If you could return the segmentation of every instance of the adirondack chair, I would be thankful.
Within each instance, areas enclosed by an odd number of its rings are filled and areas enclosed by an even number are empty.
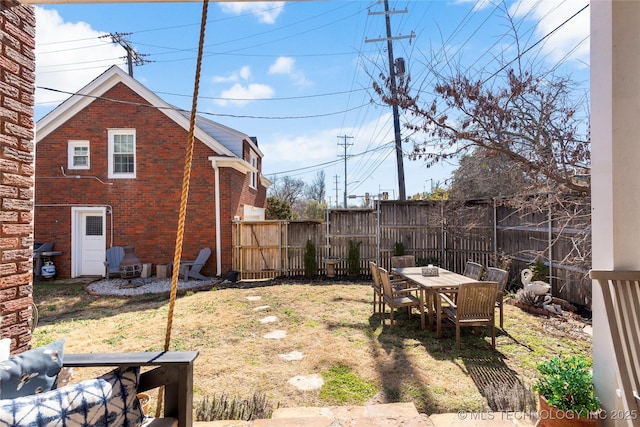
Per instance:
[[[199,280],[208,280],[209,278],[201,274],[200,271],[210,256],[211,254],[211,249],[207,247],[201,250],[198,255],[196,259],[192,261],[180,261],[180,272],[184,280],[191,278]]]
[[[106,261],[104,261],[105,269],[105,278],[109,278],[113,275],[119,275],[120,273],[119,267],[121,262],[125,255],[124,248],[120,246],[114,246],[106,250]]]

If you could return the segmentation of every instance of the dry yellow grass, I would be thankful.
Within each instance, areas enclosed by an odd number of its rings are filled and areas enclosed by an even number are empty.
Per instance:
[[[538,361],[563,354],[591,354],[591,339],[572,323],[552,321],[527,314],[508,304],[505,308],[505,332],[498,332],[497,351],[490,350],[490,337],[473,335],[470,331],[463,332],[461,353],[456,351],[453,330],[446,330],[443,339],[436,339],[434,331],[420,331],[418,318],[409,319],[401,312],[396,328],[382,327],[378,315],[372,315],[372,292],[368,283],[300,283],[293,284],[268,283],[200,292],[180,296],[176,301],[172,332],[172,350],[198,350],[194,378],[196,400],[207,394],[222,393],[248,397],[256,391],[264,392],[272,403],[285,407],[300,406],[322,406],[332,402],[322,401],[319,391],[299,391],[287,382],[291,377],[323,372],[339,364],[347,365],[359,378],[375,383],[378,392],[370,402],[412,401],[426,414],[481,409],[488,405],[483,390],[489,385],[502,387],[512,381],[529,382],[535,375],[535,365]],[[66,338],[66,353],[145,351],[157,351],[163,349],[168,310],[168,296],[149,295],[121,298],[88,295],[79,285],[48,284],[36,284],[34,293],[40,312],[40,322],[34,334],[36,346],[61,338]],[[300,361],[286,362],[278,355],[300,350],[305,357]],[[288,335],[283,339],[265,339],[264,335],[274,330],[283,330]],[[277,316],[277,322],[260,323],[265,316]],[[95,374],[91,372],[76,373],[76,379]],[[253,311],[257,306],[270,306],[266,311]],[[247,297],[261,297],[255,302]]]

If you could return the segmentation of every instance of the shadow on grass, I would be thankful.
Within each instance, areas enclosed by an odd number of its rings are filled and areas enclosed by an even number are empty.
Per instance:
[[[471,379],[475,385],[479,394],[486,398],[487,408],[496,411],[528,411],[535,410],[535,395],[525,384],[517,372],[507,366],[504,355],[498,350],[493,350],[487,337],[488,330],[480,329],[477,335],[473,333],[473,328],[461,328],[461,351],[455,348],[455,329],[444,328],[442,338],[437,338],[435,332],[430,330],[421,330],[419,316],[408,317],[405,310],[397,310],[395,327],[390,326],[388,312],[384,317],[379,314],[370,315],[367,324],[342,322],[328,325],[329,328],[343,328],[366,329],[370,338],[369,346],[374,360],[380,361],[376,368],[380,379],[383,396],[379,396],[379,400],[391,403],[412,400],[419,411],[429,414],[439,412],[434,393],[429,386],[415,381],[419,376],[420,368],[415,365],[409,355],[416,346],[420,346],[436,360],[447,361],[458,367],[461,373]],[[511,336],[497,328],[496,335]],[[389,357],[379,357],[382,350]]]
[[[379,339],[384,348],[388,348],[390,343],[395,341],[386,335],[394,334],[396,341],[408,339],[417,340],[429,354],[437,360],[445,360],[451,362],[459,368],[462,373],[470,378],[476,386],[478,391],[487,401],[488,409],[495,411],[535,411],[536,405],[535,395],[523,381],[519,374],[505,364],[505,355],[497,349],[493,349],[490,344],[490,328],[461,328],[461,349],[457,350],[455,340],[455,328],[443,327],[443,333],[441,338],[437,338],[435,332],[428,329],[424,331],[420,330],[418,321],[413,321],[405,316],[398,319],[408,324],[404,327],[385,327],[385,331]],[[530,350],[529,346],[519,342],[502,329],[496,327],[496,336],[506,336],[515,344]],[[379,320],[379,315],[373,315],[370,320],[370,324]],[[428,412],[430,408],[428,399],[424,407]]]

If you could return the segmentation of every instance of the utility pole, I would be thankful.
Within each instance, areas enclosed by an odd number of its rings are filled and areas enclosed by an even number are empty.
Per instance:
[[[343,138],[344,142],[337,144],[344,147],[344,203],[344,207],[346,210],[347,206],[347,157],[348,159],[347,152],[347,147],[353,145],[352,143],[347,143],[347,139],[350,138],[354,138],[351,136],[344,135],[342,136],[338,136],[338,138]]]
[[[116,32],[101,36],[101,38],[110,37],[113,43],[119,44],[126,50],[127,54],[126,58],[128,65],[128,74],[133,78],[133,64],[140,66],[153,61],[146,60],[142,58],[147,55],[138,53],[130,44],[128,40],[125,37],[130,35],[132,33],[120,33]]]
[[[335,201],[336,199],[335,205],[336,209],[338,206],[338,199],[339,201],[338,192],[338,180],[339,176],[337,175],[335,175],[335,188],[336,196]]]
[[[395,64],[393,53],[393,40],[409,38],[410,39],[416,35],[412,32],[409,36],[401,36],[391,37],[390,15],[397,13],[407,13],[407,9],[399,11],[389,11],[389,7],[388,0],[384,0],[385,12],[369,12],[369,15],[376,15],[385,14],[387,38],[371,39],[365,39],[365,42],[372,42],[387,41],[387,44],[391,90],[392,99],[395,100],[397,91],[396,80]],[[392,107],[393,111],[393,117],[395,144],[399,194],[399,200],[406,200],[405,179],[404,174],[402,144],[398,107],[395,101]],[[400,74],[404,74],[404,60],[398,58],[398,67],[400,70]]]

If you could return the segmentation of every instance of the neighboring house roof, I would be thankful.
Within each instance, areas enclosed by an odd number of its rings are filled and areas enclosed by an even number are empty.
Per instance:
[[[36,123],[36,144],[67,121],[76,114],[90,104],[95,98],[103,96],[107,91],[119,83],[124,84],[183,128],[188,132],[190,123],[190,112],[179,109],[167,103],[120,68],[114,65],[62,103]],[[245,134],[205,118],[198,116],[196,122],[195,137],[213,150],[220,156],[236,157],[242,159],[242,151],[243,141],[249,142],[258,155],[262,157],[262,153],[258,148],[255,140]]]
[[[263,155],[257,145],[256,139],[229,127],[213,121],[198,114],[196,122],[197,127],[201,129],[210,136],[218,141],[234,153],[237,157],[242,157],[243,141],[247,141],[261,158]],[[188,120],[190,120],[190,112],[183,110],[178,111]]]

